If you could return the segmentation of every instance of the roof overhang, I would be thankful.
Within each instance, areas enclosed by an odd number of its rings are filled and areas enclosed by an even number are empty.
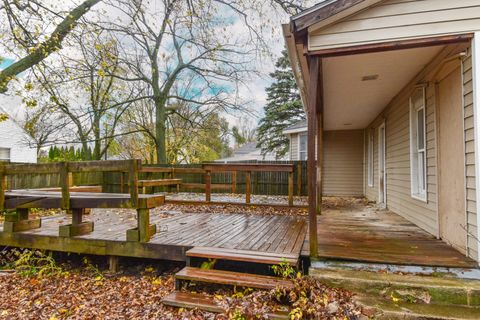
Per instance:
[[[300,127],[302,128],[288,129],[284,130],[283,133],[284,134],[286,135],[291,134],[297,133],[306,132],[308,131],[308,127]]]
[[[306,33],[309,28],[316,29],[321,28],[327,25],[335,22],[354,13],[371,6],[384,0],[326,0],[296,15],[291,17],[290,28],[291,32],[298,34],[299,33]]]

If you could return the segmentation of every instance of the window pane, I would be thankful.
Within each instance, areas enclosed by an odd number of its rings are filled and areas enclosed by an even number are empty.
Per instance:
[[[425,153],[423,152],[419,152],[418,155],[418,193],[424,193],[426,189],[425,174]]]
[[[306,152],[307,148],[307,135],[305,134],[301,134],[300,137],[300,152]]]
[[[10,149],[8,148],[0,148],[0,161],[4,162],[5,161],[10,161]]]
[[[417,132],[418,150],[422,150],[425,149],[425,140],[424,142],[425,136],[425,132],[424,127],[425,129],[424,114],[424,109],[422,108],[417,111]]]

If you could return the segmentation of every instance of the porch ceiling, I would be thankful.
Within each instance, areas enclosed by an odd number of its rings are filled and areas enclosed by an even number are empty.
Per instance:
[[[324,122],[325,130],[343,130],[362,129],[368,126],[409,81],[413,79],[425,66],[430,61],[442,50],[443,46],[410,49],[327,58],[323,59],[324,107]],[[373,79],[364,81],[364,77]]]

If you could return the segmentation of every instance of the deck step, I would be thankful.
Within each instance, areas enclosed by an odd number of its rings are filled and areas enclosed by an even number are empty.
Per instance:
[[[203,294],[187,292],[182,292],[176,291],[163,298],[162,302],[165,305],[181,308],[194,309],[196,308],[202,310],[214,313],[221,313],[225,310],[219,306],[214,300],[214,299]]]
[[[226,311],[216,303],[213,298],[200,293],[182,292],[176,291],[163,298],[162,303],[165,305],[173,307],[191,309],[197,309],[213,313],[222,313]],[[289,319],[288,312],[282,311],[276,311],[278,312],[267,313],[268,319],[275,320],[285,320]]]
[[[259,275],[235,272],[219,270],[207,270],[191,267],[185,267],[174,276],[178,280],[183,280],[208,283],[217,284],[221,284],[260,289],[273,289],[280,286],[285,287],[293,287],[293,283],[291,281],[282,279],[276,277]]]
[[[204,258],[217,259],[222,260],[235,261],[273,265],[283,262],[287,262],[292,266],[298,266],[299,254],[292,254],[278,253],[243,250],[210,247],[194,247],[186,252],[186,257]]]

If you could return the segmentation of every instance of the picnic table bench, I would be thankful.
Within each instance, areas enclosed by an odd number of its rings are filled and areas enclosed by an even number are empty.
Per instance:
[[[26,165],[0,165],[0,209],[15,209],[15,212],[7,213],[2,231],[11,233],[29,230],[41,227],[41,220],[29,218],[29,209],[34,208],[56,208],[63,209],[72,214],[72,224],[59,226],[59,235],[65,237],[77,236],[92,232],[94,227],[93,222],[82,220],[86,209],[97,208],[131,208],[137,210],[137,228],[127,230],[127,241],[133,241],[148,242],[152,235],[156,233],[156,226],[150,224],[149,214],[151,209],[163,204],[165,199],[163,195],[150,195],[138,194],[138,173],[141,162],[137,160],[126,160],[124,161],[96,161]],[[71,172],[104,172],[127,172],[129,181],[129,193],[75,192],[71,185]],[[23,174],[48,174],[54,172],[59,172],[61,189],[11,190],[7,190],[6,177],[10,175]]]

